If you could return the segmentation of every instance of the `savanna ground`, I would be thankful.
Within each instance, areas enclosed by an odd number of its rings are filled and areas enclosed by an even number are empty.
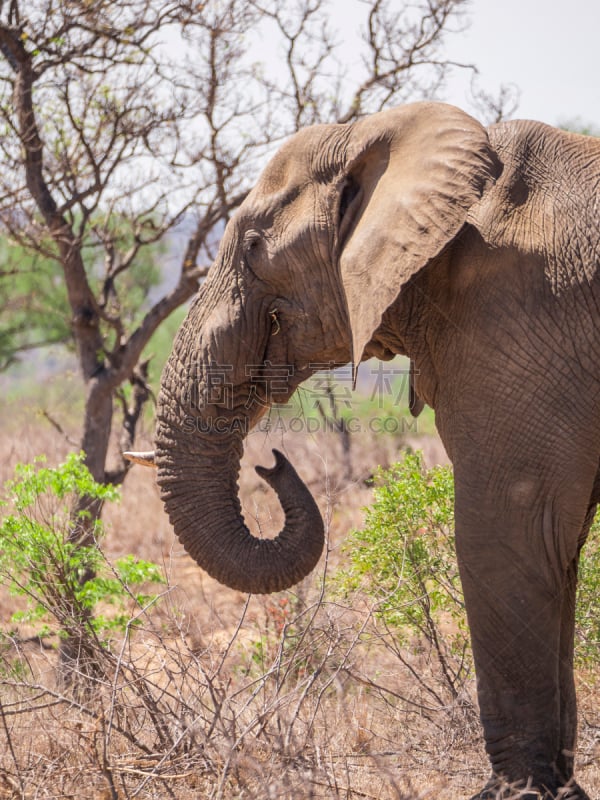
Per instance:
[[[0,659],[0,798],[251,798],[255,799],[374,798],[463,800],[481,787],[488,775],[475,702],[475,680],[471,669],[451,686],[431,645],[415,636],[401,645],[396,631],[384,622],[372,592],[341,593],[334,577],[349,558],[342,546],[350,531],[363,525],[363,508],[372,501],[372,473],[377,464],[389,465],[401,457],[402,448],[422,445],[429,464],[445,459],[427,414],[416,432],[352,433],[349,461],[343,457],[342,437],[336,432],[256,433],[249,437],[241,475],[241,496],[248,524],[254,532],[272,536],[282,521],[277,501],[253,470],[254,463],[272,464],[271,447],[285,451],[309,485],[326,519],[327,551],[315,573],[291,591],[268,597],[246,596],[218,585],[194,565],[174,537],[162,509],[153,471],[135,467],[127,477],[120,504],[107,506],[104,550],[110,561],[130,552],[161,565],[167,582],[157,588],[158,598],[144,609],[130,605],[136,627],[115,635],[109,648],[98,647],[91,689],[76,692],[57,681],[57,635],[39,636],[35,626],[10,622],[21,600],[0,589]],[[21,397],[4,405],[0,446],[0,473],[3,482],[12,475],[14,465],[44,453],[52,465],[73,449],[67,438],[76,432],[77,381],[61,375],[48,385],[43,397],[25,403]],[[600,797],[600,671],[597,666],[579,669],[580,737],[576,772],[593,797]],[[151,445],[151,421],[137,441],[141,450]],[[59,432],[38,409],[51,409]],[[396,412],[410,420],[404,406]]]

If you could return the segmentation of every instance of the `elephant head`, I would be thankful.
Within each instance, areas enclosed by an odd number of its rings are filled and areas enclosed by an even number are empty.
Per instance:
[[[297,133],[275,155],[225,231],[217,257],[178,334],[162,377],[157,410],[156,461],[163,500],[177,536],[198,564],[223,583],[240,590],[261,593],[283,589],[302,579],[317,563],[323,544],[323,526],[317,506],[295,471],[279,453],[274,467],[258,472],[276,488],[287,517],[282,531],[273,541],[253,538],[243,521],[236,485],[244,436],[273,401],[286,401],[298,384],[324,363],[359,363],[364,357],[391,355],[373,339],[383,317],[412,277],[436,257],[464,226],[468,213],[497,173],[497,163],[484,128],[455,107],[433,103],[419,103],[369,116],[351,125],[318,125]]]

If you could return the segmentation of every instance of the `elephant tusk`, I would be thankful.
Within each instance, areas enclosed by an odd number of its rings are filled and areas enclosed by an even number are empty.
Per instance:
[[[271,319],[272,325],[276,326],[274,332],[272,332],[272,336],[278,335],[281,329],[281,326],[278,317],[278,309],[274,309],[268,313]]]
[[[138,452],[130,451],[123,452],[123,456],[126,460],[149,467],[156,467],[155,460],[155,451],[142,451]]]

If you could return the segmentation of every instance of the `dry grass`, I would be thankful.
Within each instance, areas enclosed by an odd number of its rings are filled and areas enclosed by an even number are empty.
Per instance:
[[[339,546],[348,530],[362,523],[362,511],[372,495],[364,480],[377,463],[391,463],[400,444],[392,436],[353,441],[353,480],[341,477],[336,436],[286,436],[284,441],[257,435],[250,438],[241,476],[242,498],[250,526],[270,536],[281,520],[278,503],[252,470],[254,463],[270,463],[270,447],[285,449],[316,495],[328,522],[329,549],[318,571],[293,591],[269,597],[247,597],[216,584],[192,563],[171,534],[151,472],[135,468],[127,478],[121,505],[107,510],[109,558],[131,552],[162,564],[169,582],[159,603],[140,616],[140,628],[129,637],[114,641],[111,651],[98,650],[93,690],[83,695],[62,691],[56,683],[56,640],[26,639],[32,631],[18,630],[1,655],[5,672],[0,678],[0,798],[119,798],[220,798],[298,800],[312,798],[427,799],[462,800],[481,787],[488,774],[474,702],[474,679],[469,678],[458,701],[445,696],[434,663],[422,649],[398,657],[396,645],[364,598],[334,599],[322,588],[342,557]],[[71,448],[54,429],[38,420],[26,423],[16,421],[5,432],[0,449],[1,478],[9,477],[14,463],[44,452],[56,462]],[[581,726],[578,772],[582,782],[600,797],[598,674],[579,675]],[[16,601],[1,590],[0,624],[4,630]],[[435,703],[427,687],[434,687],[441,699]],[[11,674],[5,668],[10,661],[21,666]]]

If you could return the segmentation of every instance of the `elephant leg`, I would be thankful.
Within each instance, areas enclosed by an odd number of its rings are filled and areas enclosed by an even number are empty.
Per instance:
[[[575,616],[575,602],[577,579],[577,568],[578,560],[574,559],[569,566],[563,597],[561,623],[559,677],[560,695],[560,746],[557,758],[557,770],[565,783],[571,779],[573,774],[577,729],[577,717],[576,698],[573,668],[574,634]]]
[[[456,530],[457,550],[470,628],[478,682],[478,695],[486,745],[495,779],[479,797],[495,797],[494,790],[502,784],[532,785],[532,797],[554,798],[572,775],[572,752],[574,747],[576,716],[572,668],[572,640],[576,563],[572,563],[582,522],[575,528],[571,512],[560,513],[561,503],[556,497],[546,499],[541,508],[523,496],[526,489],[531,498],[544,497],[544,488],[531,481],[516,483],[509,502],[500,503],[483,489],[473,494],[473,482],[462,482],[457,475],[456,502]],[[586,794],[574,786],[569,798],[585,798]]]
[[[538,791],[526,792],[519,792],[515,795],[515,790],[509,786],[503,789],[503,785],[493,778],[483,791],[472,797],[471,800],[513,800],[517,797],[521,800],[554,800],[555,796],[557,800],[591,800],[588,794],[576,784],[570,784],[568,789],[561,790],[559,796],[552,794],[542,794]]]
[[[576,556],[569,566],[563,591],[560,628],[560,652],[559,675],[560,706],[559,747],[555,770],[560,785],[569,787],[560,794],[561,800],[590,800],[589,796],[573,779],[574,758],[577,732],[577,712],[573,665],[575,606],[578,560]],[[502,796],[501,781],[494,777],[482,792],[475,796],[471,800],[499,800]],[[584,542],[595,513],[595,506],[592,506],[583,528],[580,544]],[[531,794],[519,795],[524,800],[539,800],[540,795],[537,791]],[[507,787],[506,796],[514,797],[514,793]]]

